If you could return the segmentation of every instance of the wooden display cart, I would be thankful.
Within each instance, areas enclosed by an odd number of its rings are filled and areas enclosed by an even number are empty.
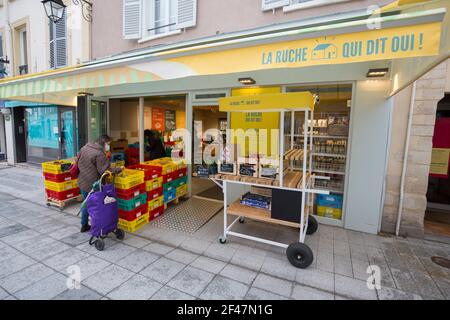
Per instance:
[[[286,248],[287,257],[291,264],[299,268],[305,268],[312,264],[314,258],[312,250],[304,243],[306,234],[312,234],[318,229],[318,223],[311,214],[314,200],[314,194],[329,194],[328,190],[319,190],[314,188],[314,182],[316,178],[312,173],[312,149],[314,108],[317,98],[309,92],[300,92],[296,93],[285,93],[223,98],[219,100],[220,111],[233,112],[280,112],[279,153],[279,174],[277,179],[244,178],[230,175],[218,175],[212,180],[217,184],[222,187],[224,195],[224,221],[223,234],[219,239],[220,243],[226,243],[229,236],[234,236],[284,248]],[[300,193],[301,203],[295,205],[300,208],[298,223],[272,217],[271,211],[242,205],[238,196],[236,200],[236,184],[243,186],[252,186],[268,188],[279,190],[292,191]],[[270,223],[299,228],[299,241],[289,244],[277,242],[238,232],[232,231],[232,227],[238,222],[243,223],[245,218]],[[302,136],[305,142],[302,149],[294,149],[293,139],[294,131],[294,117],[296,112],[304,112],[304,128]],[[285,115],[289,111],[292,119],[290,129],[292,137],[290,148],[286,148],[284,139],[285,123]],[[302,161],[302,169],[296,171],[293,167],[293,161]],[[228,226],[228,215],[238,216]]]

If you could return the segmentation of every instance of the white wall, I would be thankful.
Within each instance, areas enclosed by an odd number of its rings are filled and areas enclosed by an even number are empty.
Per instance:
[[[381,211],[386,160],[389,126],[389,109],[391,105],[386,98],[390,84],[389,81],[381,81],[367,80],[356,82],[351,123],[351,137],[350,156],[348,166],[348,183],[346,192],[347,196],[344,220],[344,226],[348,229],[378,234]]]

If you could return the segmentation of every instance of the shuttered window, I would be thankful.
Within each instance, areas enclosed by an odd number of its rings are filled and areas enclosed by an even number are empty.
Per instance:
[[[0,62],[0,79],[4,78],[6,73],[6,69],[4,63],[2,62]],[[3,58],[3,36],[4,35],[0,34],[0,58]]]
[[[290,4],[290,0],[262,0],[262,10],[270,10],[276,8],[282,7]]]
[[[124,39],[139,39],[155,35],[163,35],[181,29],[191,27],[196,25],[197,6],[197,0],[123,0],[123,35]]]
[[[50,68],[59,68],[67,66],[67,38],[66,15],[65,11],[63,17],[56,23],[51,21],[49,22],[50,56]]]

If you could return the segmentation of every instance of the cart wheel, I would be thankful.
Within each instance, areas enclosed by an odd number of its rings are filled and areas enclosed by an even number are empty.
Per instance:
[[[95,242],[95,248],[99,251],[103,251],[105,246],[105,244],[103,240],[101,239],[97,239]]]
[[[221,237],[220,236],[219,241],[221,244],[224,244],[228,241],[227,240],[225,237]]]
[[[245,218],[244,217],[240,217],[239,219],[239,223],[241,223],[241,224],[245,222]]]
[[[289,245],[286,251],[287,257],[290,263],[294,266],[298,268],[306,268],[312,264],[313,260],[313,253],[311,249],[306,245],[302,243],[296,242],[298,243],[293,243]]]
[[[117,239],[119,240],[123,240],[125,236],[125,234],[123,230],[118,228],[119,229],[116,229],[114,233],[115,233]]]
[[[49,208],[51,204],[48,202],[46,204]]]
[[[318,223],[316,219],[313,216],[309,215],[308,216],[308,226],[306,232],[307,235],[311,235],[315,233],[317,231],[318,227]]]

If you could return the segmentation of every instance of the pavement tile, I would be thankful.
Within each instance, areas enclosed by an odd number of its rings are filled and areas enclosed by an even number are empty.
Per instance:
[[[12,247],[7,245],[2,245],[0,242],[0,253],[1,251],[0,259],[0,263],[3,261],[11,259],[11,258],[20,254],[22,253]]]
[[[293,281],[295,280],[296,274],[298,269],[290,264],[286,258],[280,259],[276,259],[267,256],[262,266],[260,271],[267,274],[272,275],[276,275],[277,277]]]
[[[8,298],[10,296],[5,290],[0,287],[0,300],[6,300],[6,298]]]
[[[220,272],[226,265],[226,263],[222,261],[202,256],[199,256],[198,258],[193,261],[190,265],[193,267],[212,273],[216,274]]]
[[[184,242],[180,244],[180,248],[199,254],[201,254],[212,244],[206,241],[193,238],[189,238]]]
[[[147,278],[141,275],[137,274],[125,282],[120,286],[109,293],[107,297],[113,300],[147,300],[151,298],[162,286],[162,284]]]
[[[86,241],[75,247],[90,254],[95,255],[100,252],[95,248],[95,245],[91,245]],[[115,245],[119,244],[118,243],[115,239],[111,238],[106,238],[104,239],[105,245],[104,251],[108,250]]]
[[[152,296],[151,300],[195,300],[196,298],[192,296],[178,290],[166,286],[162,288],[156,293],[156,294]]]
[[[142,248],[147,251],[149,251],[155,253],[159,255],[165,255],[171,251],[175,249],[174,248],[169,246],[158,243],[152,243]]]
[[[436,284],[439,288],[445,298],[445,299],[450,300],[450,278],[433,277],[434,280]]]
[[[84,243],[88,243],[90,236],[88,233],[80,233],[78,227],[75,228],[77,228],[77,232],[66,236],[60,239],[61,242],[71,246],[78,246]]]
[[[367,280],[367,279],[369,276],[368,272],[367,274],[367,269],[369,266],[369,265],[368,261],[363,261],[355,259],[352,259],[351,261],[352,263],[353,277],[357,279],[363,280]]]
[[[200,294],[200,299],[207,300],[242,300],[246,294],[248,290],[247,286],[239,282],[225,278],[221,276],[216,276],[208,285],[201,295]]]
[[[31,257],[38,260],[45,260],[45,259],[55,255],[71,248],[71,247],[65,244],[58,241],[57,242],[53,242],[47,245],[46,247],[42,247],[32,252],[28,252],[27,254]]]
[[[334,270],[335,274],[338,274],[350,277],[353,277],[353,272],[352,263],[350,257],[350,255],[348,258],[343,256],[335,255],[334,258]]]
[[[227,244],[219,244],[213,243],[208,247],[204,253],[204,255],[214,259],[220,260],[225,262],[229,262],[232,259],[236,252],[236,250],[231,247],[226,245]]]
[[[66,226],[62,228],[60,228],[58,229],[49,233],[45,233],[49,236],[55,239],[60,240],[74,234],[79,233],[80,230],[79,227],[71,226]]]
[[[255,278],[257,274],[257,272],[246,269],[236,266],[229,264],[220,272],[220,275],[224,276],[231,279],[250,285],[253,281]]]
[[[179,249],[175,249],[165,255],[165,257],[175,261],[180,262],[185,264],[189,264],[195,260],[198,256],[199,255],[195,254]]]
[[[136,273],[141,271],[146,267],[161,257],[155,254],[141,249],[138,249],[127,256],[119,260],[116,264]]]
[[[44,279],[39,281],[28,287],[14,294],[19,300],[49,300],[55,297],[61,293],[68,289],[67,286],[67,277],[64,276],[58,273],[56,273]]]
[[[7,236],[1,238],[1,241],[7,244],[12,244],[31,239],[41,234],[31,229],[27,230],[23,231]]]
[[[14,293],[27,287],[38,281],[47,277],[54,273],[54,271],[42,264],[38,263],[23,269],[19,271],[4,278],[0,279],[0,286],[5,289],[10,293]]]
[[[246,300],[286,300],[289,298],[275,294],[274,293],[259,289],[260,288],[251,287],[253,288],[250,288],[245,297]]]
[[[75,248],[69,248],[69,249],[55,255],[49,258],[43,260],[42,263],[54,269],[62,272],[66,272],[66,268],[89,256],[89,254],[85,252]]]
[[[412,278],[419,288],[420,292],[420,295],[427,298],[438,299],[444,299],[439,289],[436,285],[432,278],[427,274],[423,272],[411,271]]]
[[[359,280],[339,275],[335,274],[335,294],[355,299],[366,300],[376,300],[377,298],[376,291],[368,288],[366,281]]]
[[[319,289],[330,292],[334,292],[334,274],[329,272],[324,271],[315,269],[298,269],[296,276],[296,283],[302,284]]]
[[[382,287],[379,289],[377,289],[378,297],[381,300],[422,300],[422,297],[419,295],[411,293],[407,293],[403,291],[396,289],[388,287]]]
[[[230,262],[233,264],[246,268],[256,271],[259,271],[264,263],[265,257],[258,255],[246,252],[238,251],[232,258]]]
[[[258,288],[272,292],[283,296],[290,297],[292,289],[292,283],[288,281],[269,276],[261,273],[258,274],[253,283],[253,286]]]
[[[116,262],[125,257],[131,253],[136,250],[136,248],[120,243],[118,243],[110,247],[104,247],[106,248],[102,251],[98,251],[95,255],[105,260],[112,262]]]
[[[104,260],[94,256],[90,256],[88,257],[83,259],[77,262],[76,261],[76,265],[80,267],[82,281],[86,279],[100,271],[106,269],[110,264],[110,263]]]
[[[2,278],[21,270],[36,263],[36,261],[25,255],[21,254],[17,254],[10,258],[10,259],[0,262],[0,278]]]
[[[406,292],[420,294],[420,289],[417,285],[417,284],[414,280],[410,272],[408,271],[392,268],[391,269],[392,275],[395,282],[396,288]]]
[[[148,240],[140,237],[134,236],[127,234],[122,242],[123,243],[130,246],[138,248],[142,248],[150,244],[152,242]]]
[[[332,272],[334,272],[334,255],[326,254],[319,253],[316,257],[315,259],[316,261],[316,265],[317,269],[319,269],[323,271]]]
[[[128,270],[123,268],[116,265],[110,265],[83,281],[83,284],[88,287],[103,295],[107,295],[110,291],[118,287],[123,283],[132,277],[134,273]]]
[[[308,287],[299,285],[295,285],[293,291],[293,292],[291,297],[296,300],[334,300],[334,294],[313,288]]]
[[[200,294],[211,281],[213,279],[214,275],[205,271],[188,266],[174,277],[167,285],[173,288],[177,289],[193,296],[198,297]]]
[[[167,259],[162,257],[141,271],[140,274],[141,274],[151,279],[159,282],[164,284],[171,280],[174,276],[180,272],[185,266],[184,264]]]
[[[102,296],[96,292],[82,285],[79,289],[68,289],[60,294],[53,298],[53,300],[99,300],[103,297]]]
[[[21,224],[15,224],[8,226],[0,227],[0,239],[7,236],[18,233],[29,229],[25,226]]]

